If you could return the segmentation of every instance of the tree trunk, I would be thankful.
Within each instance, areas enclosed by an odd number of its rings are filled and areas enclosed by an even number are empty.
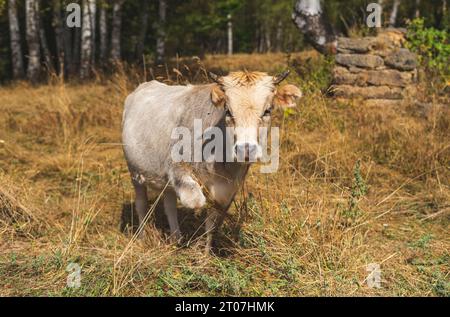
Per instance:
[[[420,6],[421,2],[420,0],[416,0],[415,9],[415,18],[419,18],[420,16]]]
[[[233,55],[233,27],[232,18],[231,14],[228,14],[227,19],[228,19],[227,28],[228,49],[228,51],[227,51],[229,56]]]
[[[292,18],[295,24],[304,35],[306,40],[316,49],[323,54],[336,53],[336,37],[330,25],[326,21],[323,15],[323,11],[321,5],[320,0],[297,0],[294,7]]]
[[[378,0],[378,4],[381,8],[381,20],[380,22],[381,26],[384,26],[384,8],[385,10],[384,4],[384,0]]]
[[[394,0],[393,6],[390,17],[389,22],[389,26],[391,27],[395,27],[397,19],[399,4],[400,6],[400,0]]]
[[[44,58],[45,62],[45,65],[49,73],[53,73],[54,69],[52,57],[49,49],[43,21],[43,20],[40,14],[39,1],[38,1],[36,5],[37,16],[39,33],[40,43],[40,45],[42,50],[42,54]]]
[[[100,6],[99,30],[100,38],[100,56],[99,56],[101,61],[104,62],[107,57],[107,22],[106,9],[106,5],[103,1]]]
[[[156,57],[156,64],[160,64],[164,62],[165,52],[166,30],[165,31],[166,23],[166,22],[167,0],[159,0],[159,20],[157,34]]]
[[[40,43],[42,51],[42,55],[43,55],[45,61],[45,65],[47,69],[47,71],[51,73],[54,72],[54,67],[52,58],[48,45],[47,39],[44,28],[41,21],[39,21],[39,31]]]
[[[23,78],[24,76],[24,65],[22,51],[21,46],[20,31],[18,18],[17,13],[16,0],[9,0],[8,3],[9,29],[10,27],[10,40],[12,60],[13,77],[16,79]]]
[[[82,79],[88,77],[90,74],[94,58],[94,35],[95,27],[94,29],[95,21],[95,0],[83,0],[83,13],[81,37],[81,51],[80,72],[80,76]]]
[[[263,53],[264,51],[264,47],[263,28],[260,26],[258,29],[257,35],[258,37],[258,47],[257,52],[259,53]]]
[[[72,73],[75,74],[80,65],[80,59],[81,39],[81,32],[82,28],[78,27],[75,27],[73,33],[73,41],[72,60],[73,58],[72,64],[73,66]]]
[[[149,3],[145,0],[141,2],[142,10],[140,18],[140,28],[137,41],[136,47],[135,56],[137,60],[141,60],[144,53],[145,41],[147,33],[149,17]]]
[[[64,9],[63,19],[64,23],[62,24],[63,26],[62,30],[63,32],[64,57],[64,73],[67,75],[72,75],[74,72],[75,67],[74,63],[73,40],[74,35],[73,28],[68,27],[66,22],[69,12],[65,11]]]
[[[53,0],[53,19],[52,24],[55,31],[56,52],[57,60],[57,69],[60,77],[64,79],[64,66],[65,52],[64,37],[64,33],[62,25],[61,14],[61,4],[60,0]]]
[[[295,51],[294,42],[293,36],[291,32],[288,33],[287,42],[285,46],[285,50],[287,53],[291,53],[291,52]]]
[[[283,25],[281,20],[280,20],[277,25],[276,38],[276,50],[277,52],[281,52],[283,49]]]
[[[27,78],[33,83],[37,82],[40,70],[40,53],[39,38],[38,19],[37,4],[37,0],[26,0],[26,35],[28,50],[28,57]]]
[[[122,20],[121,20],[123,0],[115,0],[113,6],[112,30],[111,35],[111,58],[113,62],[120,60],[121,56],[121,28]]]
[[[92,52],[91,59],[92,66],[96,65],[95,64],[95,59],[96,45],[95,47],[96,39],[96,0],[89,0],[89,10],[90,16],[89,14],[90,19],[91,29],[91,48]]]
[[[264,33],[266,48],[266,52],[270,52],[272,48],[271,38],[270,36],[270,32],[266,26],[264,29]]]
[[[447,14],[447,0],[442,0],[442,16],[440,17],[438,25],[439,25],[443,28],[447,28],[446,21],[448,21]]]

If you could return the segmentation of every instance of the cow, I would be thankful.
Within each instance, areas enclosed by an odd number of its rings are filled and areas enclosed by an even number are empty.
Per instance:
[[[163,207],[169,223],[171,237],[176,241],[180,241],[181,237],[177,215],[177,200],[188,209],[200,210],[207,208],[205,224],[206,240],[205,250],[208,254],[211,250],[214,231],[220,227],[235,196],[245,179],[250,165],[261,156],[257,133],[258,128],[270,125],[272,110],[277,107],[283,108],[296,106],[296,100],[302,96],[300,89],[293,85],[285,85],[280,88],[280,84],[289,74],[289,70],[277,76],[271,76],[263,72],[238,71],[222,76],[208,73],[214,83],[200,85],[172,86],[155,81],[143,83],[126,98],[122,123],[122,134],[123,148],[135,193],[135,208],[141,224],[149,210],[147,190],[163,191]],[[232,142],[225,145],[223,151],[233,154],[231,160],[218,161],[204,160],[188,162],[174,160],[172,150],[178,140],[173,138],[173,131],[182,126],[191,131],[194,127],[194,121],[200,119],[204,128],[213,127],[233,132]],[[244,160],[235,159],[240,155]]]

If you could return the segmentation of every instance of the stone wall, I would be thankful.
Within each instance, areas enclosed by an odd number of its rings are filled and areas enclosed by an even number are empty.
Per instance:
[[[414,86],[417,81],[417,56],[404,47],[404,34],[401,30],[393,29],[389,29],[379,33],[376,37],[352,38],[344,38],[342,37],[338,39],[338,52],[336,56],[336,65],[333,71],[333,83],[331,90],[334,96],[347,99],[356,98],[382,100],[400,100],[414,92]]]

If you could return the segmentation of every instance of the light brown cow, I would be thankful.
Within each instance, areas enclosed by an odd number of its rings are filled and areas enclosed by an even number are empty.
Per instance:
[[[232,72],[222,77],[210,74],[215,83],[196,86],[170,86],[154,81],[142,84],[126,99],[123,120],[123,137],[124,151],[131,175],[136,194],[136,209],[141,222],[148,211],[147,185],[156,191],[166,188],[164,194],[164,207],[169,223],[172,237],[179,241],[181,237],[177,217],[177,197],[183,206],[193,209],[205,208],[208,202],[208,214],[205,224],[207,235],[206,251],[210,252],[213,230],[219,227],[240,186],[244,180],[251,162],[260,157],[257,132],[259,127],[270,125],[272,110],[276,107],[293,107],[301,96],[300,90],[292,85],[278,86],[287,77],[288,72],[274,77],[262,72],[244,72]],[[227,127],[233,128],[233,142],[227,145],[224,137],[224,153],[232,153],[232,161],[207,161],[203,156],[200,161],[180,162],[174,159],[174,148],[178,140],[173,137],[175,131],[181,127],[195,133],[194,128],[196,120],[201,120],[203,131],[212,127],[218,128],[226,134]],[[200,146],[204,147],[206,143],[203,139]],[[236,160],[237,157],[244,157],[243,161]],[[184,148],[183,155],[189,152]]]

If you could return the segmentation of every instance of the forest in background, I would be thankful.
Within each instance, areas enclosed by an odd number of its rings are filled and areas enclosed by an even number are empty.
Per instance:
[[[169,58],[177,56],[196,56],[203,57],[207,54],[286,52],[301,51],[308,47],[308,43],[292,21],[292,13],[296,1],[292,0],[131,0],[85,0],[81,1],[49,0],[0,0],[0,81],[25,78],[35,82],[45,78],[49,73],[62,75],[66,78],[88,78],[97,71],[110,69],[110,65],[118,61],[139,65],[144,63],[148,65],[163,64]],[[448,0],[421,1],[377,0],[383,7],[383,26],[406,26],[409,20],[419,16],[424,18],[426,26],[442,29],[449,29]],[[326,18],[337,34],[347,35],[364,34],[370,31],[364,25],[367,14],[366,7],[372,1],[362,0],[328,0],[322,2]],[[69,28],[65,22],[70,12],[65,10],[70,3],[78,3],[82,9],[81,20],[82,26]]]

